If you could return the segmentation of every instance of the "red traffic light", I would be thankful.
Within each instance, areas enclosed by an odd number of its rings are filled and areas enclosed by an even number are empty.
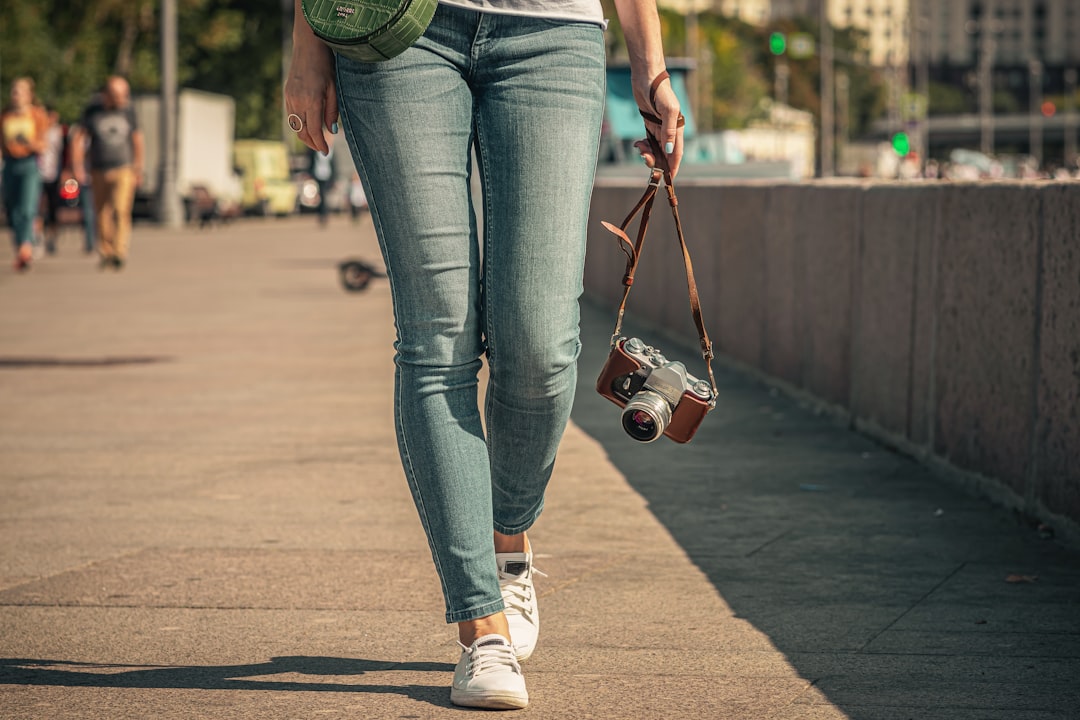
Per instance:
[[[1053,117],[1056,112],[1056,108],[1055,104],[1051,101],[1046,101],[1042,104],[1041,109],[1042,115],[1047,118]]]

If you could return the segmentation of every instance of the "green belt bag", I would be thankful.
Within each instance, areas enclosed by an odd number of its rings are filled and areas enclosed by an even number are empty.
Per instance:
[[[438,0],[302,0],[302,9],[304,16],[316,35],[336,52],[349,58],[364,62],[378,62],[390,59],[404,51],[424,33],[435,12]]]

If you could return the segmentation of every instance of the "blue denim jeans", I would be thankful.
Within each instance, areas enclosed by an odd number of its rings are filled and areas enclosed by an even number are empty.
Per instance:
[[[25,158],[7,158],[4,162],[2,181],[2,189],[5,212],[13,232],[13,242],[16,253],[23,244],[31,244],[34,239],[34,221],[37,215],[41,189],[41,182],[36,156],[30,156]]]
[[[443,587],[447,623],[475,619],[502,610],[491,530],[517,535],[537,520],[572,404],[580,346],[578,300],[581,294],[587,220],[604,103],[605,59],[602,31],[597,25],[474,12],[440,5],[428,31],[415,45],[391,61],[367,64],[337,57],[337,81],[342,124],[367,195],[391,285],[396,326],[395,419],[400,455]],[[469,183],[474,170],[481,181],[483,232],[480,239]],[[482,424],[478,398],[478,373],[485,354],[490,371]]]

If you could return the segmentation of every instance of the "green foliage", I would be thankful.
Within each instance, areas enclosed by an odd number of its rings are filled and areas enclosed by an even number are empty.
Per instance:
[[[34,78],[40,100],[56,107],[64,122],[76,121],[89,99],[111,73],[127,76],[135,93],[157,93],[160,87],[159,34],[161,0],[37,0],[25,3],[10,3],[0,15],[0,83],[5,97],[12,78],[26,74]],[[279,137],[281,124],[283,13],[281,3],[262,0],[178,0],[178,79],[180,86],[234,96],[237,108],[237,137]]]
[[[1013,93],[1003,90],[994,91],[992,100],[993,104],[994,112],[1000,114],[1012,114],[1027,112],[1027,105],[1022,103]]]
[[[703,40],[711,56],[711,96],[709,106],[712,112],[709,127],[720,129],[744,127],[754,115],[768,91],[768,83],[757,68],[750,64],[750,53],[734,28],[716,22],[717,17],[710,17],[699,26],[705,36]]]
[[[771,79],[775,77],[777,62],[786,61],[790,72],[788,96],[790,106],[812,112],[816,122],[820,122],[820,59],[818,53],[806,58],[777,58],[769,51],[769,36],[775,32],[781,32],[790,37],[800,32],[814,37],[815,47],[819,47],[819,26],[814,18],[794,18],[775,22],[763,28],[744,26],[744,36],[753,50],[753,63],[766,69],[766,75]],[[879,70],[870,66],[865,49],[865,33],[856,29],[834,29],[833,42],[837,71],[843,70],[849,78],[848,128],[852,136],[858,136],[869,130],[871,124],[885,113],[887,99],[886,86]]]
[[[705,96],[701,102],[710,116],[696,119],[702,128],[728,128],[743,127],[753,115],[757,106],[766,93],[768,84],[752,60],[752,55],[741,33],[742,23],[713,13],[702,13],[698,15],[697,42],[700,54],[707,64],[695,64],[695,73],[700,79],[690,78],[690,82],[700,82]],[[660,15],[662,36],[668,56],[685,58],[690,55],[686,18],[681,14],[661,8]],[[624,38],[612,0],[602,0],[606,16],[610,21],[606,37],[609,61],[628,62],[629,58]]]
[[[953,115],[975,111],[969,100],[968,94],[961,88],[945,84],[931,82],[929,86],[929,107],[928,111],[930,115]]]
[[[709,11],[697,17],[699,55],[697,72],[707,74],[709,118],[698,118],[702,127],[718,129],[743,127],[761,113],[761,100],[772,94],[777,61],[787,62],[790,71],[788,97],[791,106],[820,115],[820,62],[816,54],[808,58],[792,58],[789,52],[780,58],[772,52],[778,46],[771,40],[777,32],[789,38],[798,33],[805,33],[817,40],[819,27],[813,19],[799,18],[777,22],[765,27],[757,27]],[[849,77],[849,128],[854,136],[869,130],[871,124],[885,113],[886,95],[884,79],[877,69],[870,67],[865,50],[865,32],[837,29],[834,34],[838,68],[846,69]],[[665,48],[669,57],[689,56],[686,16],[661,8],[661,25]],[[625,62],[628,58],[626,45],[612,0],[602,0],[610,25],[606,36],[609,59]]]

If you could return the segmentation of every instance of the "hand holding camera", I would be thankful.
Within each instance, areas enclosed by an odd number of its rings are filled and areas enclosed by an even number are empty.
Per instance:
[[[713,354],[712,345],[704,325],[690,254],[683,235],[671,173],[664,168],[653,168],[646,191],[619,228],[604,221],[603,226],[615,235],[627,259],[623,281],[624,291],[611,341],[611,350],[597,383],[597,392],[623,408],[621,425],[630,437],[641,442],[652,442],[663,434],[677,442],[686,443],[693,437],[707,413],[715,406],[718,394],[711,365]],[[623,338],[620,333],[628,297],[639,263],[653,203],[661,183],[665,185],[683,258],[692,315],[697,329],[708,372],[708,381],[698,379],[688,373],[682,362],[668,360],[657,348],[648,345],[638,338]],[[626,230],[640,211],[641,217],[635,242],[631,242]]]

